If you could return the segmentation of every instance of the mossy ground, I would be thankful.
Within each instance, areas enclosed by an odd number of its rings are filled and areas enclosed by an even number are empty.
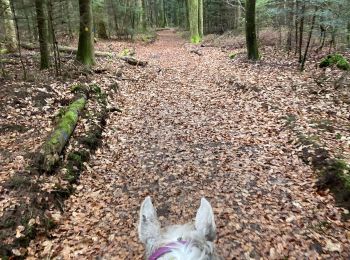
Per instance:
[[[322,60],[320,64],[320,68],[330,67],[331,66],[336,65],[337,68],[348,71],[350,70],[350,64],[342,55],[335,53],[337,54],[331,54],[326,57]]]
[[[344,160],[337,158],[332,158],[328,150],[322,147],[319,143],[319,137],[299,135],[299,142],[304,146],[301,153],[301,157],[304,161],[312,166],[317,173],[319,178],[317,184],[319,189],[330,189],[339,205],[350,209],[350,168],[348,164]]]
[[[199,44],[201,41],[202,40],[200,36],[198,35],[193,35],[195,36],[191,36],[191,43],[195,44]]]
[[[15,175],[4,185],[12,190],[16,190],[20,199],[18,206],[15,210],[7,210],[0,219],[0,237],[2,240],[8,237],[15,237],[16,233],[16,228],[20,225],[25,227],[20,238],[14,239],[12,243],[4,245],[0,244],[0,258],[5,259],[9,258],[14,259],[24,258],[24,256],[18,257],[13,255],[13,249],[26,248],[31,240],[35,237],[37,233],[45,233],[56,225],[54,220],[46,216],[46,209],[53,209],[62,210],[63,201],[69,197],[74,191],[73,183],[77,183],[81,172],[84,168],[84,162],[88,161],[91,155],[97,148],[101,141],[103,128],[105,124],[105,117],[107,116],[106,101],[107,96],[98,85],[85,86],[78,83],[71,91],[85,93],[87,88],[89,92],[89,103],[94,103],[90,107],[88,113],[84,113],[82,117],[91,124],[88,132],[79,133],[79,135],[73,135],[74,140],[70,140],[73,147],[66,156],[64,162],[60,162],[57,172],[63,172],[65,176],[56,176],[67,182],[56,183],[50,192],[42,190],[38,184],[33,182],[33,175],[40,173],[33,168],[33,172],[28,172],[21,175]],[[77,114],[71,112],[80,110],[85,104],[85,99],[79,98],[64,110],[65,113],[59,114],[59,126],[65,131],[71,131],[70,124],[77,119]],[[54,132],[49,140],[49,144],[57,145],[60,137]],[[30,220],[38,218],[40,219],[40,225],[34,224],[29,224]],[[65,168],[63,171],[58,170]],[[23,198],[29,198],[29,200]]]

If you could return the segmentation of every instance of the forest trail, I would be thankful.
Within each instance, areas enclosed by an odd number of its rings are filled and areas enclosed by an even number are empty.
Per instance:
[[[137,227],[138,213],[141,201],[148,195],[152,197],[163,225],[171,223],[183,223],[193,220],[202,195],[210,201],[214,209],[218,234],[216,245],[219,252],[225,259],[260,258],[280,259],[284,257],[296,258],[333,257],[349,257],[349,223],[340,221],[341,209],[335,207],[331,196],[317,193],[314,185],[316,180],[310,167],[304,164],[298,157],[292,134],[281,118],[287,113],[297,112],[306,101],[294,94],[291,86],[300,80],[294,71],[282,67],[265,69],[261,65],[231,61],[219,48],[200,48],[202,56],[190,52],[194,47],[184,41],[171,30],[160,31],[158,39],[154,44],[136,47],[137,56],[149,61],[149,66],[126,71],[125,77],[133,80],[122,82],[118,102],[123,112],[112,114],[106,125],[103,145],[99,148],[81,176],[77,191],[65,203],[66,210],[55,229],[51,232],[52,240],[40,237],[32,243],[32,255],[81,259],[89,259],[100,256],[110,259],[141,259],[144,251],[137,238]]]

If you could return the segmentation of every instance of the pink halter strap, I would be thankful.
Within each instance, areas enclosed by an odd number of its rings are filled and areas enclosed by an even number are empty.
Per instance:
[[[167,244],[166,245],[159,248],[147,259],[150,260],[156,260],[162,256],[170,252],[174,249],[175,249],[179,248],[179,244],[182,245],[189,245],[189,242],[180,240],[181,241],[174,242]]]

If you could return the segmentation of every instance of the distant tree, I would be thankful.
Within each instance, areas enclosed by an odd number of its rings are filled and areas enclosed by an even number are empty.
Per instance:
[[[3,10],[4,20],[5,38],[5,42],[7,51],[13,52],[17,50],[17,46],[16,31],[13,19],[13,14],[11,9],[9,0],[0,0],[0,9]]]
[[[202,39],[204,35],[203,30],[204,28],[203,24],[204,26],[203,17],[203,0],[198,0],[198,29],[200,38]]]
[[[202,0],[188,0],[189,15],[189,19],[191,38],[191,42],[194,43],[198,43],[200,42],[202,37],[201,34],[203,34],[203,5],[201,1],[201,5],[199,2]]]
[[[79,0],[80,20],[80,28],[79,41],[77,55],[76,59],[83,64],[89,66],[94,65],[95,61],[94,55],[93,36],[93,24],[92,5],[91,0]]]
[[[246,0],[246,8],[245,6],[246,12],[246,43],[247,47],[248,59],[253,60],[258,60],[259,58],[258,46],[257,42],[256,29],[256,11],[255,13],[256,5],[256,0]]]
[[[35,4],[37,19],[37,24],[39,37],[40,53],[41,58],[40,67],[41,69],[45,69],[49,67],[50,63],[49,58],[48,35],[47,15],[44,9],[44,0],[35,0]]]

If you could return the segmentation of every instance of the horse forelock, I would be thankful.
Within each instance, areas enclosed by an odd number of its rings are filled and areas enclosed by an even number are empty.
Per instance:
[[[199,233],[192,224],[187,224],[183,225],[177,225],[169,226],[162,230],[161,235],[156,245],[153,245],[153,249],[161,248],[159,247],[178,241],[184,241],[189,242],[185,244],[181,243],[172,248],[170,252],[163,256],[157,259],[162,260],[169,260],[167,259],[182,260],[184,259],[189,260],[205,260],[216,259],[214,247],[212,242],[208,241],[202,236]]]

